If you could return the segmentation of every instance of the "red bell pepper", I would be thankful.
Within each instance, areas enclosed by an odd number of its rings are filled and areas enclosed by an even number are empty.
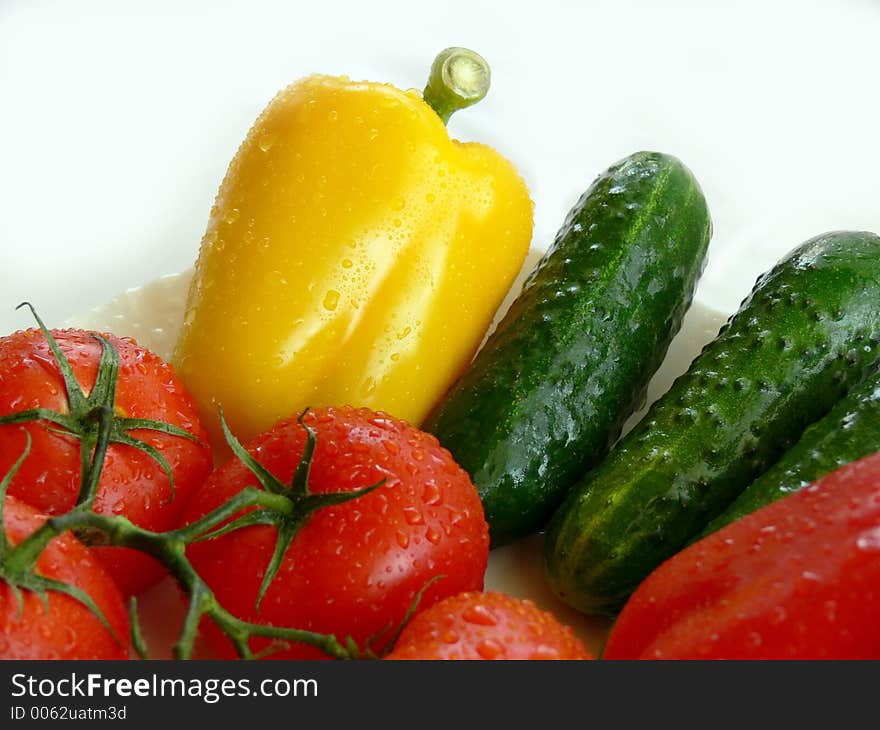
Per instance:
[[[742,518],[680,552],[655,570],[631,596],[611,632],[603,657],[607,659],[880,659],[880,452],[843,467],[806,488]]]

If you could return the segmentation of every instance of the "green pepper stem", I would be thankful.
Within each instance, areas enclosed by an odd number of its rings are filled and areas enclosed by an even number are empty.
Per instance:
[[[434,60],[423,95],[425,102],[432,107],[446,125],[454,112],[472,105],[484,98],[490,88],[490,67],[484,58],[472,50],[458,47],[451,47],[442,51]]]

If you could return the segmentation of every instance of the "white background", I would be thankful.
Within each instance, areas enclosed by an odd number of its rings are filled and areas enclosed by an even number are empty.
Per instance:
[[[619,158],[643,147],[677,154],[694,170],[707,196],[716,226],[709,265],[698,295],[704,302],[732,311],[760,273],[791,247],[812,235],[834,228],[880,229],[880,0],[740,0],[733,2],[643,0],[515,3],[444,0],[437,2],[170,2],[0,0],[0,334],[31,323],[12,307],[23,299],[34,301],[51,326],[120,292],[192,264],[215,191],[235,150],[255,116],[280,87],[313,70],[421,87],[434,54],[447,45],[467,45],[486,55],[493,68],[493,88],[484,103],[452,120],[453,135],[491,143],[522,170],[536,204],[535,246],[548,244],[568,208],[597,173]]]

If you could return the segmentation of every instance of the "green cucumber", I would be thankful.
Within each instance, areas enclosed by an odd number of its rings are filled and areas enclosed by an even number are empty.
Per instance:
[[[545,541],[545,574],[553,590],[565,601],[584,612],[613,614],[649,572],[684,546],[790,447],[810,424],[822,417],[857,383],[861,382],[877,363],[880,349],[880,237],[865,232],[834,232],[814,238],[797,248],[760,279],[737,313],[692,364],[598,468],[585,475],[550,522]]]
[[[642,403],[648,381],[661,362],[689,304],[702,267],[712,228],[703,194],[690,171],[675,157],[642,151],[620,161],[596,179],[569,214],[554,243],[524,284],[523,290],[470,367],[425,424],[471,476],[482,498],[494,546],[541,529],[579,475],[603,456],[618,435],[627,416]]]
[[[806,429],[801,439],[770,468],[759,477],[702,532],[701,537],[715,531],[739,518],[791,493],[799,490],[840,467],[880,450],[880,370],[857,386],[824,417]]]

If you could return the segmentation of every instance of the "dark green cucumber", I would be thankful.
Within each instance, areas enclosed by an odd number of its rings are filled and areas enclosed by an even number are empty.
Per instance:
[[[796,441],[808,425],[822,417],[873,369],[880,353],[880,238],[868,232],[834,232],[814,238],[797,248],[758,281],[752,293],[720,333],[599,467],[582,478],[550,523],[545,542],[545,572],[550,585],[562,599],[581,610],[594,613],[615,613],[634,589],[656,566],[682,548]]]
[[[601,458],[619,434],[624,420],[642,401],[648,380],[661,362],[691,300],[712,231],[704,196],[690,171],[678,159],[658,153],[639,152],[615,164],[593,183],[569,214],[553,245],[524,284],[523,290],[464,376],[456,383],[426,425],[473,478],[484,504],[494,546],[540,529],[582,472]]]
[[[743,516],[804,487],[842,466],[880,450],[880,372],[875,372],[857,386],[824,417],[806,429],[801,439],[770,468],[760,476],[704,530],[701,536],[707,535]]]

